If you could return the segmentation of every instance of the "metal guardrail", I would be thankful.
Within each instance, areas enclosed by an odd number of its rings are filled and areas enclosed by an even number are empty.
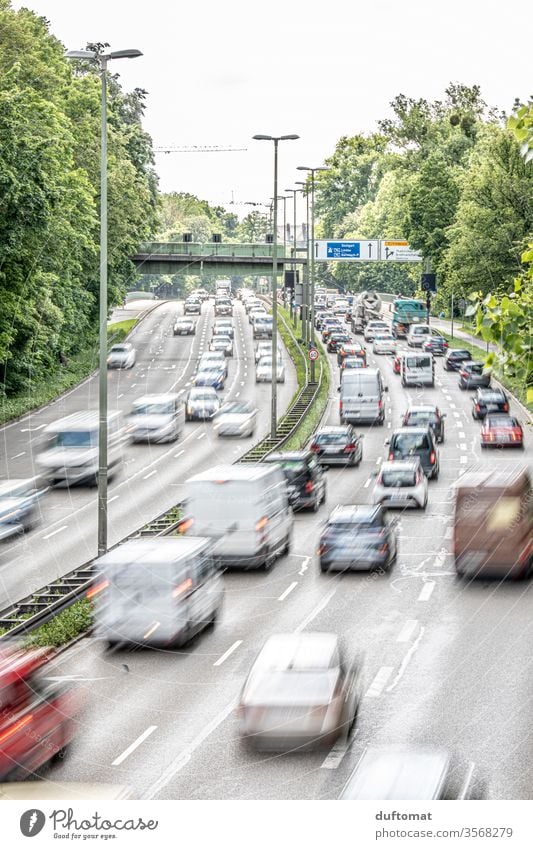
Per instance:
[[[97,574],[94,558],[14,604],[0,611],[0,641],[27,633],[43,625],[79,600],[90,598]],[[266,438],[253,447],[235,462],[259,462],[269,454],[282,447],[301,424],[320,389],[323,375],[321,362],[318,383],[305,385],[295,398],[287,411],[278,422],[276,439]],[[152,520],[140,529],[112,546],[111,550],[127,540],[151,535],[162,536],[171,534],[176,528],[179,522],[182,503],[180,502]],[[296,343],[295,337],[289,326],[284,323]]]

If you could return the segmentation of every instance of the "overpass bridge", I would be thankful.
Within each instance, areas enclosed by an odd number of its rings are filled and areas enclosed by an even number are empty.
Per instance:
[[[147,242],[140,245],[137,253],[131,258],[141,274],[157,274],[196,273],[209,272],[216,276],[237,275],[270,275],[272,270],[272,244],[256,243],[242,244],[218,243],[168,242]],[[306,264],[305,247],[300,256],[293,257],[288,255],[291,251],[278,244],[278,253],[277,258],[280,274],[287,268],[291,269],[296,264]]]

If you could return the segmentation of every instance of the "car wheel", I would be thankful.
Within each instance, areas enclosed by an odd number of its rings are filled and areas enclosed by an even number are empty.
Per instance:
[[[312,508],[313,512],[317,513],[319,509],[321,504],[321,501],[319,497],[316,497],[313,503]]]
[[[320,560],[319,565],[320,570],[322,573],[326,573],[329,572],[329,566],[322,562],[322,560]]]
[[[459,384],[459,388],[464,391],[466,388],[465,384],[464,386],[460,381]]]
[[[290,554],[291,546],[291,537],[289,533],[287,536],[285,545],[282,553],[286,555]]]
[[[434,472],[433,476],[432,476],[434,480],[438,480],[439,474],[439,469],[437,468]]]

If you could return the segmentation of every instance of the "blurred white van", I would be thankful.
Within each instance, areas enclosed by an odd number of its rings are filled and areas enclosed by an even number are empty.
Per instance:
[[[216,539],[215,554],[221,564],[230,566],[261,567],[269,569],[280,554],[289,552],[291,543],[293,520],[292,510],[289,506],[285,476],[277,465],[243,464],[221,465],[207,470],[186,480],[184,515],[179,527],[181,532]]]
[[[197,633],[215,623],[223,598],[223,581],[212,555],[212,543],[209,539],[192,537],[151,537],[126,541],[95,561],[96,569],[100,574],[94,588],[96,635],[105,640],[109,646],[120,643],[167,645],[184,645]]]
[[[43,432],[44,443],[36,458],[36,462],[42,474],[52,484],[69,485],[79,483],[95,485],[97,481],[99,454],[99,420],[97,411],[75,412],[48,425]],[[108,480],[115,475],[123,459],[123,446],[125,435],[121,414],[117,412],[110,412],[107,417],[108,469]]]

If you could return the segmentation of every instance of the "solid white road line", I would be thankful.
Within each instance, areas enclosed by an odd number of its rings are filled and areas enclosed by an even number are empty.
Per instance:
[[[401,631],[397,638],[396,642],[408,642],[417,628],[418,626],[418,620],[407,620]]]
[[[379,697],[381,694],[385,686],[393,671],[393,667],[383,666],[379,670],[369,688],[366,692],[365,697]]]
[[[47,540],[59,533],[67,529],[68,526],[63,526],[41,538],[44,540]]]
[[[117,758],[112,762],[112,766],[117,766],[121,764],[140,744],[149,737],[158,726],[149,726],[127,749]]]
[[[432,594],[435,587],[436,583],[435,581],[426,581],[424,585],[417,600],[420,601],[428,601]]]
[[[157,469],[154,469],[142,478],[145,480],[157,473]]]
[[[222,665],[227,658],[242,644],[243,640],[238,640],[233,643],[230,647],[218,660],[214,662],[213,666],[218,666]]]
[[[205,437],[207,433],[203,432],[198,435],[197,440],[199,440]]]
[[[19,453],[10,458],[11,459],[13,460],[18,458],[24,455],[27,452],[23,451]]]
[[[112,498],[108,499],[107,503],[109,504],[116,500],[121,496],[117,495],[114,495]]]
[[[372,480],[372,478],[368,478],[365,482],[364,484],[364,488],[368,488]]]
[[[184,449],[182,449],[182,450],[175,454],[174,457],[175,458],[177,459],[178,458],[184,453]]]
[[[291,583],[278,599],[279,601],[283,601],[294,589],[297,585],[299,583],[295,581]]]
[[[387,692],[392,691],[397,685],[403,676],[412,657],[418,648],[423,636],[425,629],[421,627],[418,637],[407,652],[403,659],[398,672],[394,680],[387,688]]]
[[[349,748],[349,743],[338,741],[333,747],[321,765],[321,769],[337,769],[340,765]]]

